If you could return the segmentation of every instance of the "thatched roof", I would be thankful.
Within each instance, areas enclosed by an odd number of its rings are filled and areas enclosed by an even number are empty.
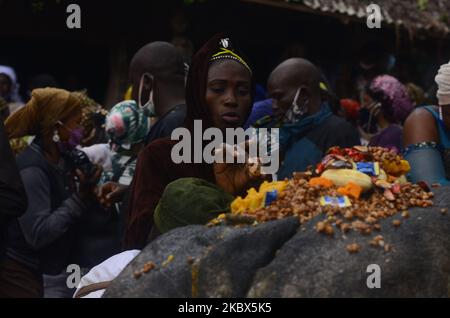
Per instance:
[[[250,2],[282,7],[295,10],[326,15],[341,18],[355,20],[365,23],[369,14],[366,9],[369,4],[375,3],[380,6],[383,18],[382,22],[392,26],[398,26],[406,28],[411,34],[420,33],[432,34],[441,37],[446,37],[450,35],[450,0],[344,0],[243,0],[246,2]]]

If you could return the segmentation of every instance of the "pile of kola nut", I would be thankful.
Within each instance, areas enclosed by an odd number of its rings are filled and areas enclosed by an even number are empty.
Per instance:
[[[245,198],[237,197],[231,205],[231,214],[219,216],[212,224],[229,223],[237,220],[256,224],[296,216],[303,225],[319,215],[326,215],[323,219],[315,225],[316,231],[332,237],[340,233],[344,235],[353,230],[369,237],[369,245],[391,251],[392,245],[385,242],[381,234],[380,221],[400,214],[402,218],[397,218],[392,221],[392,226],[398,227],[410,217],[409,209],[415,207],[429,207],[433,205],[432,199],[434,195],[426,183],[413,184],[407,181],[406,176],[410,169],[408,162],[395,152],[388,149],[376,147],[368,147],[340,148],[336,147],[331,149],[319,164],[305,172],[295,173],[292,179],[276,182],[263,182],[258,191],[252,187]],[[348,253],[357,253],[361,247],[355,242],[347,246]],[[441,213],[447,213],[444,208]]]

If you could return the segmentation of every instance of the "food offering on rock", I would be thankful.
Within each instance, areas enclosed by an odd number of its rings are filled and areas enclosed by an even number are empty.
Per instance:
[[[346,186],[338,188],[338,190],[337,190],[339,194],[345,196],[349,196],[354,199],[359,199],[362,192],[363,192],[363,188],[357,184],[353,183],[354,182],[349,182]]]
[[[133,274],[133,275],[135,279],[139,279],[144,273],[146,274],[155,269],[157,269],[157,267],[155,263],[150,261],[150,262],[145,263],[143,267],[139,270],[136,270]]]
[[[360,248],[360,247],[357,243],[353,243],[353,244],[348,245],[346,248],[348,252],[352,254],[357,253],[359,252]]]
[[[267,181],[260,185],[259,191],[257,191],[253,188],[248,191],[246,198],[239,197],[231,203],[231,208],[232,212],[236,214],[240,214],[240,213],[256,211],[256,210],[269,205],[275,201],[278,197],[285,189],[289,181],[271,182],[267,182]]]
[[[151,271],[158,270],[158,267],[155,262],[151,261],[149,261],[144,264],[142,268],[137,270],[133,272],[133,276],[135,279],[139,279],[143,274],[147,274],[151,272]],[[173,255],[169,255],[165,261],[164,261],[159,269],[164,268],[165,268],[173,261],[174,257]]]
[[[346,187],[350,182],[357,185],[361,187],[364,192],[370,191],[373,187],[372,183],[372,179],[367,175],[363,173],[356,170],[344,169],[330,169],[322,172],[322,177],[330,180],[337,186],[342,187]]]
[[[222,215],[212,221],[210,225],[226,224],[235,225],[240,223],[255,224],[296,216],[303,225],[319,215],[324,215],[325,219],[314,226],[317,232],[333,237],[340,232],[343,236],[353,230],[365,236],[378,235],[370,242],[370,246],[382,246],[387,252],[393,248],[389,245],[387,249],[384,240],[380,240],[381,220],[400,215],[402,220],[391,221],[393,226],[398,227],[410,217],[408,209],[415,207],[429,207],[433,205],[432,199],[434,195],[426,184],[414,184],[407,182],[405,174],[410,170],[408,162],[395,152],[388,149],[376,147],[356,147],[343,149],[334,146],[314,169],[304,172],[294,173],[293,179],[276,182],[264,182],[258,191],[252,187],[245,198],[239,197],[231,204],[231,213]],[[346,249],[351,253],[357,253],[362,247],[352,245]]]

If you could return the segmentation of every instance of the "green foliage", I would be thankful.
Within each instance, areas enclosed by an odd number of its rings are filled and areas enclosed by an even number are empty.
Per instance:
[[[417,0],[417,6],[420,11],[424,11],[427,10],[428,4],[428,0]]]

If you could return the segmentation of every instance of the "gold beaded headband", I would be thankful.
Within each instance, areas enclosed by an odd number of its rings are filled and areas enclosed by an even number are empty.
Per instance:
[[[221,47],[219,52],[213,55],[210,61],[212,62],[215,61],[222,59],[229,59],[234,60],[246,67],[252,75],[252,71],[247,63],[237,54],[228,48],[229,44],[229,39],[227,38],[220,41]]]

